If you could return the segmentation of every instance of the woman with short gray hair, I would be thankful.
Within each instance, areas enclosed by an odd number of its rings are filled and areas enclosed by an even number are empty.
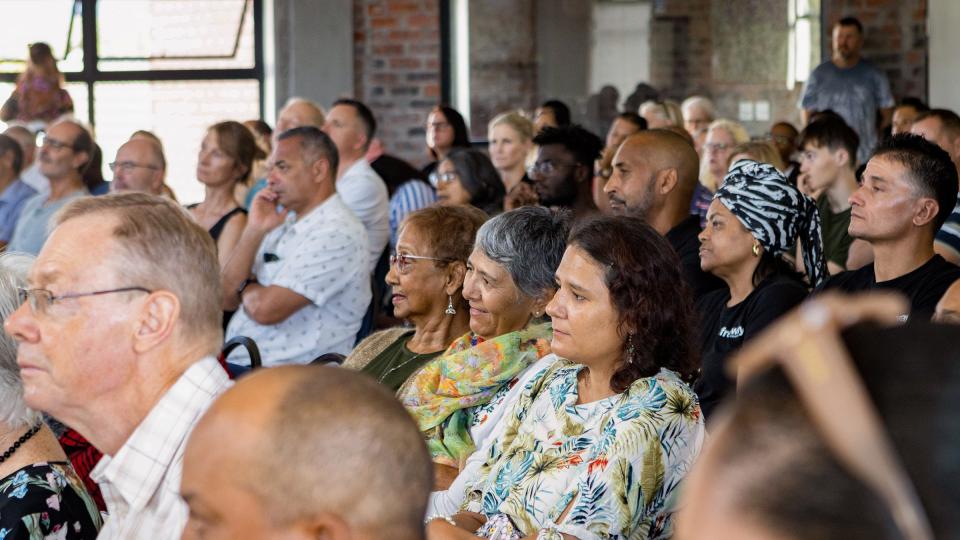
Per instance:
[[[473,251],[468,259],[462,294],[470,308],[470,332],[453,342],[444,354],[424,365],[400,391],[399,397],[420,425],[437,468],[438,488],[443,489],[463,462],[481,443],[502,413],[497,407],[513,387],[512,383],[531,365],[551,351],[552,327],[544,318],[544,308],[555,292],[555,273],[565,250],[569,224],[568,214],[539,207],[523,207],[495,217],[485,223],[478,232]]]
[[[28,407],[24,400],[22,379],[17,363],[17,344],[9,334],[0,331],[0,453],[0,532],[11,538],[40,538],[95,539],[102,524],[99,511],[70,464],[52,431],[45,425],[40,414]],[[33,260],[31,256],[15,253],[0,254],[0,320],[5,321],[19,306],[23,295],[19,291],[26,286],[26,274]]]

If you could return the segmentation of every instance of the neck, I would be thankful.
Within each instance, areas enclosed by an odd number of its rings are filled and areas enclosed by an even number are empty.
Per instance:
[[[437,311],[422,318],[411,316],[410,321],[415,325],[415,332],[406,346],[414,353],[430,353],[445,350],[453,340],[469,331],[469,310],[465,308],[458,309],[456,314],[451,316],[444,313],[445,306]]]
[[[47,462],[62,462],[68,460],[52,431],[45,425],[41,425],[40,429],[19,447],[0,466],[0,478],[6,477],[18,470],[30,465]],[[10,449],[19,439],[28,433],[36,424],[31,424],[12,430],[4,424],[0,424],[0,428],[6,433],[0,439],[0,453]]]
[[[578,404],[590,403],[617,394],[610,386],[610,381],[616,369],[619,359],[613,359],[604,362],[600,365],[585,366],[578,378]]]
[[[338,167],[338,172],[337,179],[342,178],[345,173],[358,161],[363,157],[362,155],[350,156],[340,155],[340,159]]]
[[[82,189],[83,185],[82,177],[78,174],[73,174],[68,176],[55,179],[50,177],[50,186],[51,190],[47,201],[53,201],[58,200],[78,190]]]
[[[298,221],[305,216],[328,200],[331,197],[337,193],[332,186],[332,182],[329,182],[330,187],[325,187],[318,191],[318,192],[309,203],[299,208],[292,208],[290,209],[296,213],[296,221]]]
[[[908,243],[903,242],[891,243],[871,243],[874,254],[874,272],[876,282],[882,282],[892,280],[912,272],[930,260],[934,255],[932,238],[927,238],[920,243],[913,239]]]
[[[727,303],[727,306],[735,306],[744,300],[755,288],[753,281],[753,275],[756,268],[759,263],[759,258],[755,258],[749,263],[738,267],[727,273],[721,273],[715,274],[719,277],[727,284],[730,294],[730,298]]]
[[[507,192],[520,183],[524,175],[525,171],[522,161],[519,164],[514,167],[507,169],[502,169],[498,170]]]
[[[217,209],[228,210],[238,206],[234,193],[235,192],[233,183],[228,185],[210,186],[206,186],[205,191],[205,197],[203,203],[204,209]]]
[[[860,58],[860,54],[854,54],[849,59],[845,59],[841,56],[837,55],[833,56],[832,60],[835,65],[840,68],[849,68],[855,66],[859,62]]]
[[[835,213],[841,212],[850,208],[849,197],[858,187],[854,171],[846,167],[838,177],[826,191],[827,200],[831,210]]]
[[[689,198],[685,204],[678,204],[675,202],[672,205],[670,199],[665,206],[658,208],[651,208],[646,220],[648,224],[658,232],[661,236],[665,236],[668,232],[681,223],[691,215],[689,211],[690,205]],[[677,200],[676,197],[673,201]]]

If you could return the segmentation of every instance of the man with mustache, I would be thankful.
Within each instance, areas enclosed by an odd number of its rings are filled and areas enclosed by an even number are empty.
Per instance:
[[[680,257],[684,279],[692,289],[695,299],[725,284],[700,268],[698,235],[700,231],[698,216],[690,214],[689,210],[694,190],[698,182],[699,158],[692,144],[676,133],[661,128],[639,132],[630,136],[622,143],[613,160],[613,173],[603,189],[610,200],[611,211],[616,215],[630,215],[644,220],[668,240]]]

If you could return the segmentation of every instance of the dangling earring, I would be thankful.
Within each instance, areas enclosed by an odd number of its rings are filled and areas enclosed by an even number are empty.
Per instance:
[[[635,349],[632,340],[632,334],[628,334],[627,343],[627,363],[631,363],[632,365],[635,353]]]
[[[760,251],[760,247],[759,243],[754,243],[752,248],[752,252],[755,257],[759,257],[761,253]]]
[[[455,315],[457,312],[454,307],[452,301],[452,295],[448,295],[448,305],[445,311],[446,316],[447,315]]]

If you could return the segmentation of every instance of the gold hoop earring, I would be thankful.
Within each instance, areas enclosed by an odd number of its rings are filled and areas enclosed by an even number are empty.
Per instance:
[[[752,253],[755,257],[759,257],[761,253],[760,247],[759,243],[754,243],[752,249]]]

